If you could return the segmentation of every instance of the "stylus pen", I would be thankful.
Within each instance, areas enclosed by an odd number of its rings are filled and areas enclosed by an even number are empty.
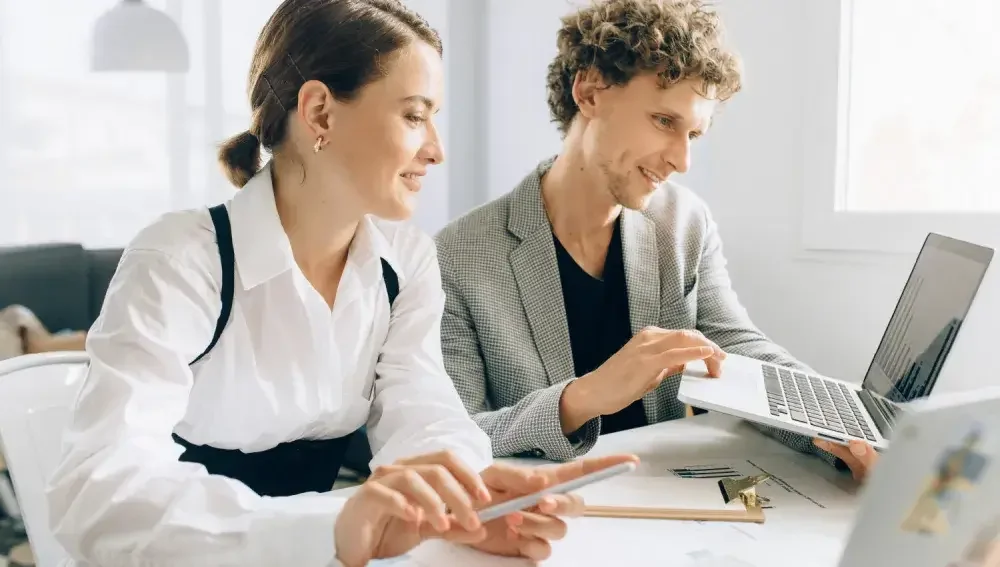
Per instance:
[[[531,494],[520,497],[478,511],[479,520],[484,523],[527,508],[535,504],[544,496],[550,494],[560,494],[567,493],[582,487],[617,475],[635,470],[636,466],[635,462],[625,462],[581,477],[564,483],[558,484]]]

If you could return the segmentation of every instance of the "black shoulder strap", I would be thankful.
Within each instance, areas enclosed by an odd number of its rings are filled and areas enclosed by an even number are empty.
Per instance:
[[[234,293],[235,258],[229,217],[225,204],[220,204],[210,208],[209,210],[215,230],[222,269],[222,284],[221,293],[222,307],[211,342],[203,352],[190,363],[193,364],[201,359],[211,351],[217,343],[230,319],[232,308]]]
[[[209,353],[217,343],[230,319],[232,309],[234,293],[234,286],[235,258],[229,216],[224,204],[212,206],[209,210],[217,237],[217,243],[222,266],[222,286],[221,293],[222,307],[211,342],[203,352],[189,364],[197,362]],[[398,276],[391,266],[385,259],[381,259],[384,280],[391,308],[399,292]]]
[[[383,278],[386,287],[389,303],[391,308],[399,292],[399,287],[398,276],[389,263],[384,258],[381,259]]]

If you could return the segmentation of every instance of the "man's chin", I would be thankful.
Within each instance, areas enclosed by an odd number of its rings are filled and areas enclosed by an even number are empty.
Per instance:
[[[640,212],[646,209],[652,196],[652,193],[642,195],[628,195],[618,199],[619,204],[624,208]]]

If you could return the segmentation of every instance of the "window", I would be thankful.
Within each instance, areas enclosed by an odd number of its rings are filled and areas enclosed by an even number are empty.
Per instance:
[[[115,2],[48,0],[28,2],[0,0],[0,132],[0,246],[50,241],[77,242],[89,247],[122,247],[144,226],[168,210],[221,201],[232,193],[215,162],[215,149],[221,140],[247,126],[250,117],[243,88],[257,34],[280,0],[204,0],[196,3],[177,0],[146,0],[151,6],[167,11],[179,22],[191,52],[191,71],[180,76],[157,73],[93,73],[88,70],[89,42],[94,21]],[[237,18],[240,32],[222,22],[231,23]]]
[[[959,4],[937,0],[841,0],[840,2],[809,2],[808,13],[815,75],[810,83],[804,122],[806,160],[804,234],[806,248],[916,252],[927,232],[934,231],[987,244],[1000,244],[1000,40],[994,29],[1000,20],[1000,5],[994,0],[966,0]]]
[[[126,245],[140,229],[167,211],[221,202],[234,194],[216,162],[218,144],[248,127],[251,118],[246,89],[250,64],[258,34],[282,0],[143,0],[169,14],[179,23],[191,53],[191,70],[178,76],[158,73],[93,73],[89,71],[89,42],[95,20],[119,0],[0,0],[0,149],[0,246],[45,242],[78,242],[88,247],[120,247]],[[448,200],[448,172],[442,168],[432,168],[413,221],[426,232],[435,232],[448,221]],[[447,2],[443,0],[406,0],[440,30],[447,43]],[[438,127],[447,135],[447,105],[438,118]]]

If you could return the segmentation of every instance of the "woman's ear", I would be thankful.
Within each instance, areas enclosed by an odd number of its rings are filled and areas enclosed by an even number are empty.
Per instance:
[[[587,118],[593,118],[596,114],[597,96],[599,91],[606,87],[598,71],[592,68],[578,71],[574,78],[572,90],[573,97],[579,110],[580,114]]]
[[[298,100],[298,113],[313,137],[323,136],[328,138],[333,125],[336,103],[335,99],[327,86],[317,80],[309,80],[300,88]]]

